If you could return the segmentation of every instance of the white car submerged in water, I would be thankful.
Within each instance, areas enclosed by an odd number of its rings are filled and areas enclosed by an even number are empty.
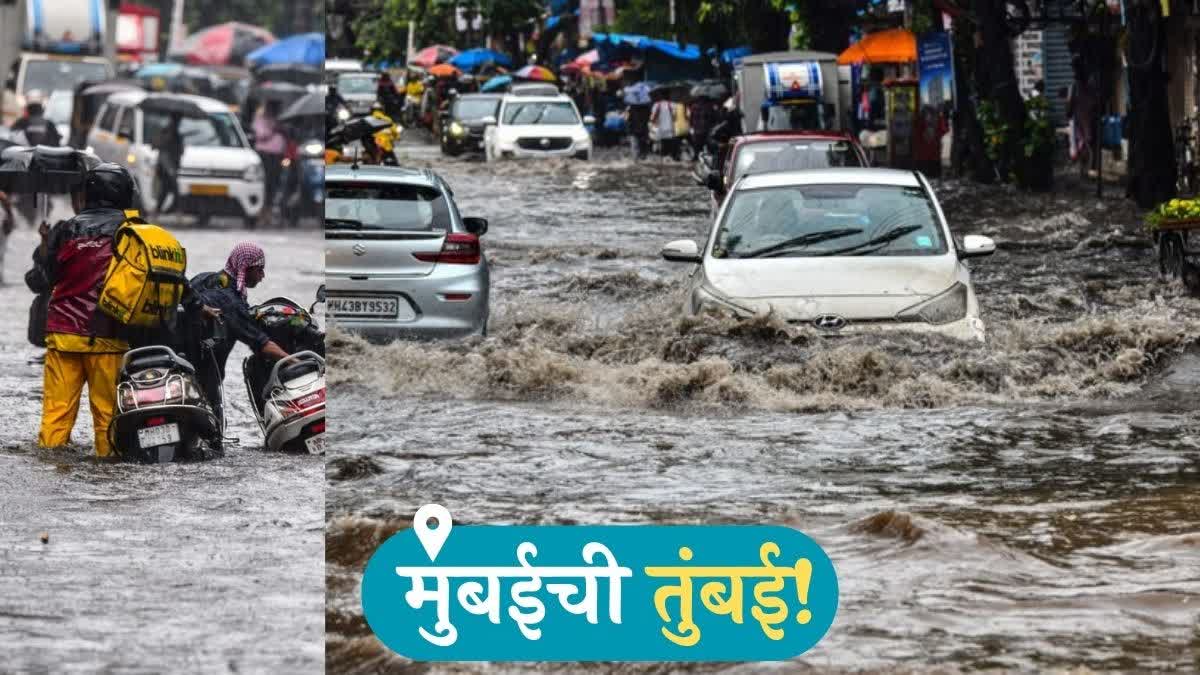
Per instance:
[[[485,156],[488,161],[513,158],[550,157],[556,156],[590,160],[593,152],[591,137],[585,125],[594,124],[595,120],[591,116],[581,117],[573,101],[565,95],[548,97],[507,95],[502,100],[497,118],[489,118],[484,121],[487,126],[484,137]]]
[[[847,334],[868,330],[901,330],[938,333],[965,340],[984,340],[984,327],[965,259],[991,255],[996,250],[992,239],[968,234],[960,244],[953,237],[931,187],[920,173],[888,169],[847,168],[747,175],[729,192],[704,248],[689,239],[672,242],[661,253],[669,261],[700,264],[690,278],[684,310],[687,315],[716,310],[742,317],[770,313],[792,324],[808,324],[830,334]]]

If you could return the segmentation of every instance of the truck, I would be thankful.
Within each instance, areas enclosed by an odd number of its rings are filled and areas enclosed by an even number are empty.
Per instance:
[[[734,63],[734,74],[737,85],[737,103],[743,115],[743,128],[748,133],[759,131],[820,130],[844,131],[848,129],[851,111],[851,76],[849,66],[837,66],[837,54],[811,51],[761,53],[745,57]]]
[[[20,116],[29,93],[37,91],[47,98],[56,90],[72,90],[80,82],[112,79],[114,72],[112,62],[103,56],[108,46],[108,16],[105,0],[25,0],[20,4],[6,9],[6,14],[0,17],[0,44],[21,46],[17,55],[0,48],[5,60],[14,59],[9,63],[0,62],[0,68],[6,67],[3,92],[2,120],[7,126]]]

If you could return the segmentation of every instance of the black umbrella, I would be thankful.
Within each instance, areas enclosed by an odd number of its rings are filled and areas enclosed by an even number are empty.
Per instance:
[[[308,91],[303,87],[298,85],[285,82],[276,82],[272,81],[258,88],[258,95],[263,100],[290,103],[305,95]]]
[[[315,85],[321,83],[322,75],[321,70],[313,67],[296,64],[274,64],[260,67],[253,71],[256,79],[261,82],[285,82],[302,86],[311,84]]]
[[[67,194],[82,185],[85,173],[102,162],[93,154],[71,148],[42,146],[31,147],[13,146],[0,151],[0,190],[13,193]]]
[[[725,84],[719,81],[705,81],[698,84],[692,88],[690,93],[692,98],[705,98],[722,101],[729,97],[729,89]]]
[[[279,115],[278,120],[282,122],[305,117],[324,117],[325,113],[325,96],[317,92],[313,92],[305,95],[290,105],[283,113]]]
[[[152,94],[143,99],[139,106],[143,110],[171,115],[176,114],[186,117],[195,118],[207,118],[208,114],[193,101],[176,95]]]
[[[392,126],[388,121],[372,116],[354,118],[335,128],[330,132],[330,144],[334,144],[334,140],[340,143],[348,143],[360,140]]]

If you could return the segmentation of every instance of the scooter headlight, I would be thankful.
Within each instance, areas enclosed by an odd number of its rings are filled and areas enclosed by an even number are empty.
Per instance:
[[[337,114],[338,120],[344,122],[350,118],[350,111],[343,107],[338,109]]]
[[[317,142],[312,142],[307,144],[303,148],[303,152],[308,155],[315,156],[323,156],[324,148],[322,144]]]
[[[935,325],[945,324],[963,319],[967,315],[968,301],[968,288],[960,282],[941,294],[929,300],[906,309],[897,315],[898,320],[910,322],[923,322]]]

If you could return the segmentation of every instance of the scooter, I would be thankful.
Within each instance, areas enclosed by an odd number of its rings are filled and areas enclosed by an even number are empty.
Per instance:
[[[131,350],[124,355],[117,385],[117,413],[108,429],[109,439],[119,456],[124,460],[144,463],[161,463],[206,459],[221,455],[221,426],[197,379],[194,366],[167,346],[150,346]]]
[[[291,355],[272,364],[256,353],[243,360],[244,381],[265,441],[264,446],[266,450],[296,453],[323,454],[325,450],[325,410],[326,406],[324,336],[312,315],[317,304],[325,301],[325,288],[322,284],[317,295],[317,301],[307,310],[288,298],[273,298],[251,310],[256,321],[268,336]]]

